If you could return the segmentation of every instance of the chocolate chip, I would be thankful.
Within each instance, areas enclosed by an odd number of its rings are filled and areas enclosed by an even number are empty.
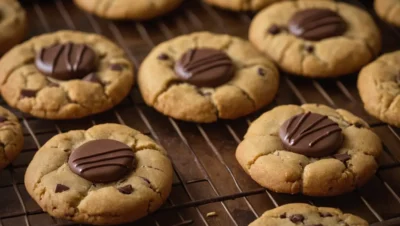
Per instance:
[[[38,91],[26,89],[22,89],[20,94],[22,98],[23,97],[29,97],[27,98],[31,97],[35,97],[37,92]]]
[[[359,122],[355,122],[353,125],[358,128],[362,128],[365,126],[363,124]]]
[[[295,214],[291,216],[290,215],[290,220],[294,223],[298,223],[303,222],[305,218],[304,217],[303,215],[299,214]]]
[[[163,53],[161,53],[157,58],[160,60],[168,60],[169,58],[169,56],[167,54]]]
[[[257,71],[260,76],[264,76],[265,74],[265,70],[262,68],[258,68],[258,71]]]
[[[314,46],[310,45],[306,45],[305,48],[305,49],[307,52],[312,53],[314,50]]]
[[[111,64],[110,67],[111,70],[116,71],[122,71],[124,69],[122,65],[118,64]]]
[[[279,216],[282,220],[283,219],[287,217],[286,213],[284,213]]]
[[[81,79],[84,81],[86,81],[96,83],[101,83],[101,82],[98,78],[98,76],[94,73],[90,73],[90,74],[86,76],[83,78]]]
[[[275,24],[274,24],[268,29],[268,33],[273,34],[271,35],[275,35],[279,33],[280,33],[281,30],[280,27]]]
[[[56,186],[55,193],[60,193],[65,191],[69,191],[67,190],[71,189],[67,186],[61,184],[57,184]]]
[[[321,213],[320,211],[319,216],[322,217],[331,217],[334,216],[330,213]]]
[[[7,121],[7,118],[2,116],[0,116],[0,123]]]
[[[340,161],[345,162],[350,159],[351,159],[351,156],[345,153],[343,154],[334,154],[336,155],[332,156]]]
[[[131,194],[133,191],[133,187],[130,185],[125,185],[127,186],[120,187],[119,186],[118,191],[122,193],[123,194]]]

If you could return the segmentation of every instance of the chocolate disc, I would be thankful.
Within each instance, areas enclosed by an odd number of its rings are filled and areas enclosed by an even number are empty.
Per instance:
[[[341,35],[345,32],[347,27],[345,22],[342,17],[335,12],[328,9],[317,9],[308,9],[297,12],[293,16],[289,21],[289,31],[295,36],[303,38],[307,40],[312,40],[316,41],[335,36]]]
[[[135,161],[134,153],[130,147],[125,144],[118,141],[107,139],[102,139],[100,140],[95,140],[87,142],[80,146],[71,153],[68,163],[71,170],[76,174],[94,183],[106,183],[116,181],[120,179],[132,171],[134,167],[134,159]]]
[[[43,48],[36,57],[35,62],[37,69],[44,74],[55,79],[64,80],[79,79],[92,72],[93,72],[96,66],[96,55],[94,51],[88,46],[84,44],[65,43],[67,44],[60,44],[52,46],[47,48]]]
[[[234,69],[232,61],[227,54],[222,51],[216,49],[206,48],[199,49],[194,49],[190,50],[183,55],[179,61],[175,64],[175,68],[176,74],[181,80],[192,84],[201,87],[215,87],[223,84],[230,80],[233,76],[233,69]]]
[[[343,139],[342,131],[338,124],[327,117],[319,114],[307,112],[309,113],[296,115],[284,122],[280,128],[279,135],[284,147],[289,151],[290,151],[311,157],[322,157],[327,156],[333,153],[341,146]]]

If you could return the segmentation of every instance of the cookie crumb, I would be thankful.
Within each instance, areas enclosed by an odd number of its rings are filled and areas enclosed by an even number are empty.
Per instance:
[[[208,217],[213,217],[217,216],[217,213],[215,212],[210,212],[205,215]]]

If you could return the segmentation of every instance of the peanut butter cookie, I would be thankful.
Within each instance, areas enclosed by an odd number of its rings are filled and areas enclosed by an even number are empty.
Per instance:
[[[20,124],[16,116],[6,109],[0,106],[0,170],[4,168],[14,160],[21,151],[23,147],[23,140],[24,142],[23,132]]]
[[[15,47],[0,59],[0,83],[2,96],[9,105],[39,118],[56,119],[66,119],[79,118],[108,110],[120,102],[130,92],[134,79],[133,67],[124,54],[123,50],[102,36],[74,31],[59,31],[59,32],[41,35]]]
[[[251,124],[243,140],[237,148],[236,157],[243,168],[253,179],[261,185],[276,192],[293,194],[300,193],[311,196],[332,196],[349,192],[366,183],[374,174],[378,167],[376,159],[382,151],[382,147],[379,137],[370,130],[366,122],[347,111],[340,109],[333,109],[323,105],[307,104],[301,106],[291,105],[279,106],[265,113]]]
[[[24,37],[27,32],[27,28],[26,13],[17,0],[2,0],[0,3],[0,27],[1,31],[0,38],[0,54],[4,54],[6,52],[21,41],[22,41]]]
[[[294,226],[298,225],[313,226],[369,226],[368,222],[357,216],[351,214],[343,213],[341,210],[333,208],[312,206],[307,204],[299,203],[294,203],[292,204],[287,204],[265,212],[261,217],[250,224],[249,226]]]
[[[165,42],[154,48],[144,61],[139,70],[138,82],[143,97],[146,103],[166,115],[178,119],[197,122],[215,122],[218,118],[227,119],[234,119],[251,113],[271,102],[278,90],[279,74],[272,62],[263,56],[248,42],[238,38],[227,35],[219,35],[206,32],[201,32],[182,36]]]
[[[372,18],[368,13],[357,7],[344,3],[329,1],[306,0],[302,1],[288,1],[277,3],[263,10],[252,21],[249,33],[249,39],[258,49],[269,56],[285,71],[302,76],[320,78],[340,76],[355,72],[375,58],[379,53],[381,46],[381,39],[380,32]]]
[[[375,0],[374,3],[374,7],[377,14],[381,19],[397,26],[400,26],[400,1],[396,0]]]
[[[85,131],[79,130],[57,135],[51,139],[36,153],[25,174],[25,185],[28,192],[44,211],[55,217],[67,219],[82,223],[99,225],[127,223],[143,217],[159,208],[167,198],[170,192],[172,184],[172,166],[164,150],[148,137],[128,127],[116,124],[104,124],[95,126]]]

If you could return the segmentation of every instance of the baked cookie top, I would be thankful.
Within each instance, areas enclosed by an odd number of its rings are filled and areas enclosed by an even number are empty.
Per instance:
[[[253,112],[271,102],[277,92],[279,80],[279,74],[272,62],[263,56],[248,42],[238,38],[227,35],[222,35],[205,32],[200,32],[178,37],[160,44],[146,57],[139,70],[138,83],[143,97],[146,103],[164,114],[177,119],[199,122],[215,122],[218,118],[229,119],[234,119]]]
[[[255,11],[260,10],[267,6],[272,4],[284,0],[204,0],[206,3],[217,6],[223,8],[235,11]]]
[[[0,35],[0,54],[4,53],[15,45],[22,40],[25,34],[27,29],[26,23],[26,13],[17,0],[2,0],[0,3],[0,28],[2,31]]]
[[[283,225],[288,226],[295,226],[300,224],[310,226],[369,226],[368,222],[357,216],[351,214],[343,213],[341,210],[333,208],[312,206],[307,204],[299,203],[295,203],[291,204],[287,204],[265,212],[262,216],[250,224],[249,226],[279,226]]]
[[[115,124],[105,124],[95,126],[85,131],[80,130],[72,131],[54,136],[36,153],[25,174],[25,185],[29,193],[42,209],[53,216],[84,223],[104,225],[105,224],[119,224],[134,221],[158,209],[169,195],[172,183],[172,166],[164,150],[148,137],[126,126]]]
[[[387,22],[388,22],[397,26],[400,26],[400,2],[397,0],[375,0],[374,3],[374,7],[376,12],[379,17]]]
[[[0,169],[4,168],[14,160],[20,152],[22,150],[24,141],[23,132],[19,121],[16,116],[6,109],[0,106]]]
[[[288,1],[277,3],[261,11],[252,21],[249,33],[249,39],[258,49],[272,58],[284,70],[291,73],[308,77],[333,77],[348,74],[358,70],[377,56],[381,47],[381,41],[380,32],[370,15],[366,12],[358,8],[345,3],[330,1],[303,0],[305,1]]]
[[[400,51],[396,51],[396,52],[385,54],[380,57],[376,60],[363,68],[360,73],[358,79],[358,88],[360,96],[364,104],[365,109],[372,115],[385,122],[400,127],[400,120],[399,116],[400,112],[400,90],[399,86],[400,82]]]
[[[183,0],[135,0],[134,3],[130,0],[74,0],[74,3],[82,9],[91,13],[95,14],[100,17],[111,19],[125,19],[142,20],[146,20],[154,18],[160,16],[169,12],[176,8],[180,5]]]
[[[382,151],[382,147],[379,137],[370,130],[367,123],[347,111],[340,109],[333,109],[323,105],[306,104],[301,106],[293,105],[286,105],[277,107],[265,113],[251,124],[243,140],[237,148],[236,157],[243,168],[253,179],[261,185],[276,192],[293,194],[300,193],[312,196],[332,196],[349,192],[366,183],[374,174],[378,166],[376,159]]]
[[[13,48],[0,61],[0,84],[3,97],[9,105],[37,117],[52,119],[65,119],[78,118],[108,110],[121,101],[129,92],[133,83],[134,77],[133,67],[124,54],[123,50],[102,36],[74,31],[61,31],[54,33],[46,34],[35,37]]]

